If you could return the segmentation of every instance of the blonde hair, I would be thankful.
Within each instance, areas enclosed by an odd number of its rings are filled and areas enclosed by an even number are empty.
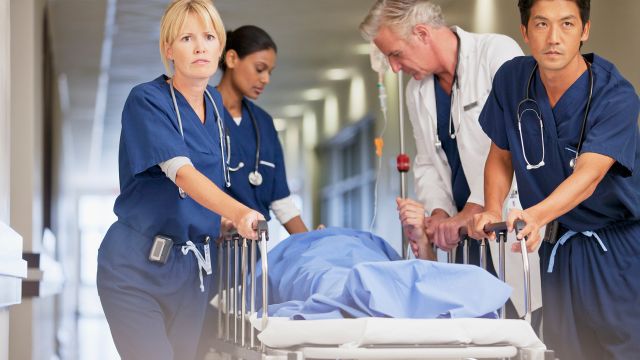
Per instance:
[[[221,49],[224,49],[226,42],[226,32],[221,18],[217,10],[211,0],[173,0],[166,9],[161,21],[160,30],[159,49],[163,63],[169,75],[173,75],[170,62],[166,57],[166,53],[167,47],[173,43],[179,35],[189,14],[196,14],[206,23],[212,25],[220,44]]]
[[[415,25],[424,24],[434,27],[447,26],[440,7],[427,0],[377,0],[370,10],[363,22],[361,23],[359,28],[362,35],[367,41],[372,41],[377,35],[382,26],[387,26],[402,36],[408,37]]]

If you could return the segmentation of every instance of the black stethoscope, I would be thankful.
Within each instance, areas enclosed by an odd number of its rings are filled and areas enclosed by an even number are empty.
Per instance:
[[[242,102],[242,107],[246,108],[248,112],[254,128],[256,140],[256,144],[255,163],[254,171],[250,172],[248,178],[250,184],[254,186],[260,186],[263,182],[263,178],[259,171],[260,157],[260,146],[261,140],[259,130],[258,123],[255,117],[251,108],[245,99],[243,97]],[[239,170],[245,166],[244,162],[240,161],[236,167],[230,167],[231,149],[231,139],[229,134],[227,131],[226,135],[227,145],[227,156],[226,161],[230,171],[234,172]]]
[[[535,107],[539,109],[537,102],[529,96],[529,91],[532,80],[538,67],[537,61],[527,81],[526,92],[526,97],[518,103],[517,110],[517,114],[518,128],[521,142],[521,146],[524,159],[527,165],[526,168],[528,170],[537,169],[545,165],[544,159],[545,157],[543,122],[540,113],[535,109]],[[522,134],[521,121],[523,114],[528,111],[533,112],[539,122],[540,126],[542,150],[542,159],[536,164],[531,164],[527,158],[524,147],[524,143]],[[578,142],[574,157],[569,162],[569,166],[574,170],[584,139],[587,119],[592,99],[593,89],[593,73],[589,62],[585,57],[589,78],[589,91],[588,98],[581,126],[579,142]],[[536,106],[533,108],[526,108],[522,111],[520,111],[523,104],[529,103],[529,102]]]
[[[225,140],[224,136],[225,132],[223,121],[220,115],[216,104],[209,91],[205,88],[205,93],[213,105],[218,129],[220,144],[222,159],[223,159],[222,163],[225,186],[230,188],[231,184],[229,170],[225,160],[225,152]],[[181,135],[184,140],[184,135],[181,117],[175,94],[172,78],[169,81],[171,95],[175,111],[176,111],[179,127]],[[185,199],[188,195],[185,191],[178,187],[180,199]]]

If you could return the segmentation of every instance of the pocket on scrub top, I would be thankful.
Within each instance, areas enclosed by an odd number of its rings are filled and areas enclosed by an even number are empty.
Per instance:
[[[561,154],[564,167],[566,167],[570,168],[570,164],[571,160],[575,158],[577,152],[576,147],[569,145],[561,145]]]
[[[563,148],[563,149],[565,153],[566,151],[565,156],[575,157],[575,155],[577,151],[576,147],[568,145],[564,145]]]
[[[273,162],[266,161],[264,160],[260,160],[260,166],[266,166],[275,169],[276,166],[275,165]]]
[[[270,203],[272,199],[273,191],[272,191],[274,183],[276,171],[276,166],[274,162],[267,160],[262,160],[261,158],[259,166],[259,171],[263,178],[263,182],[260,187],[264,187],[264,189],[268,191],[262,191],[260,197],[263,202]]]

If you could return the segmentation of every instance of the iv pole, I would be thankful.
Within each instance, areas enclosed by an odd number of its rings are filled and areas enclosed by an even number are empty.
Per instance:
[[[399,124],[400,146],[400,152],[396,159],[396,163],[397,169],[400,174],[400,196],[403,200],[407,198],[407,173],[410,169],[410,157],[405,153],[404,132],[404,101],[403,97],[404,93],[402,70],[397,72],[398,86],[398,94]],[[402,230],[402,255],[403,259],[408,259],[408,245],[409,247],[408,239]]]
[[[401,69],[398,73],[398,93],[399,124],[400,146],[400,152],[397,157],[396,162],[397,169],[400,174],[400,196],[403,200],[407,198],[407,174],[410,169],[410,157],[405,153],[404,130],[404,89]],[[403,230],[402,233],[402,255],[403,259],[409,259],[409,242]],[[419,244],[418,249],[418,254],[417,258],[422,259],[428,259],[430,252],[427,244]]]

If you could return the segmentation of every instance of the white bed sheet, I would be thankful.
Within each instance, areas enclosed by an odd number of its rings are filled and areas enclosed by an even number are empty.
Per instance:
[[[286,348],[298,346],[335,346],[343,348],[359,348],[374,345],[410,346],[415,345],[432,346],[453,345],[509,345],[526,350],[531,354],[538,354],[542,357],[546,348],[538,338],[529,324],[523,320],[467,319],[407,319],[373,318],[318,320],[293,320],[272,317],[268,319],[267,326],[262,330],[262,319],[252,318],[252,325],[260,332],[257,338],[267,346],[273,348]]]

